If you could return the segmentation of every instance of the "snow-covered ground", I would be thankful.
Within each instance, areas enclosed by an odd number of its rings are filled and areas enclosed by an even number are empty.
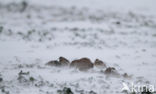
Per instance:
[[[72,92],[75,94],[120,94],[125,92],[121,92],[123,82],[129,84],[133,83],[137,85],[150,84],[156,86],[156,35],[156,16],[155,12],[156,8],[156,0],[41,0],[29,0],[24,3],[20,0],[1,0],[0,3],[0,76],[3,80],[2,82],[0,78],[0,94],[21,94],[59,94],[61,90],[65,87],[71,88]],[[88,71],[84,72],[69,68],[59,68],[44,66],[48,61],[57,59],[61,56],[65,57],[70,60],[70,61],[84,57],[90,58],[93,63],[96,58],[103,60],[108,66],[115,67],[120,74],[126,73],[133,76],[129,79],[121,77],[109,77],[102,72],[106,69],[95,68]],[[20,73],[21,69],[24,72],[30,72],[25,74],[23,78],[20,78]]]

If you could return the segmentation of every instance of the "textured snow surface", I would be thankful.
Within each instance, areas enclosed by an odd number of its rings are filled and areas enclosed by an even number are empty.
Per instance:
[[[0,3],[0,76],[3,80],[2,82],[0,78],[0,94],[60,94],[57,92],[65,87],[71,88],[71,89],[74,94],[94,94],[93,91],[97,94],[125,94],[121,90],[123,81],[128,84],[134,83],[135,84],[147,84],[156,85],[156,34],[156,17],[155,12],[156,8],[155,4],[156,0],[41,0],[29,0],[24,3],[20,0],[1,0]],[[97,58],[105,62],[107,66],[115,67],[119,74],[127,73],[132,78],[117,77],[105,75],[104,72],[105,68],[101,69],[96,67],[85,72],[67,67],[63,68],[57,68],[44,65],[51,60],[56,60],[61,56],[65,57],[70,61],[84,57],[90,58],[92,62]],[[26,72],[21,78],[20,71]]]

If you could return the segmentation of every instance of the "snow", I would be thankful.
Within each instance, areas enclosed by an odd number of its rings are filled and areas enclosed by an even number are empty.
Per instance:
[[[156,17],[155,12],[156,8],[155,4],[156,0],[45,0],[41,1],[35,0],[28,0],[28,6],[25,11],[20,11],[22,7],[21,0],[7,0],[3,1],[0,1],[0,26],[4,27],[0,33],[0,78],[4,78],[0,85],[0,94],[7,94],[7,92],[15,94],[56,94],[57,90],[61,90],[65,87],[69,87],[76,94],[84,93],[85,94],[91,94],[88,92],[93,91],[99,94],[125,94],[121,92],[122,86],[122,82],[140,84],[151,84],[156,86],[156,45]],[[120,74],[126,73],[133,76],[130,80],[122,77],[109,77],[103,73],[105,69],[94,68],[86,72],[81,71],[67,67],[63,68],[50,67],[45,65],[49,60],[56,60],[61,56],[65,57],[70,61],[84,57],[90,58],[92,62],[97,58],[105,62],[107,66],[115,67]],[[23,75],[29,82],[19,82],[18,77],[21,70],[24,72],[29,72],[29,75]],[[36,80],[33,82],[29,81],[30,76]],[[2,92],[4,88],[6,92]]]

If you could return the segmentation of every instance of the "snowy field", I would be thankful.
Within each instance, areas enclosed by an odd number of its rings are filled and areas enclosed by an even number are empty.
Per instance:
[[[156,0],[29,0],[25,1],[19,0],[0,0],[0,94],[72,94],[72,93],[64,93],[65,88],[69,89],[75,94],[136,94],[130,92],[122,92],[123,82],[129,85],[133,83],[136,85],[154,85],[156,91],[156,11]],[[105,68],[99,68],[95,67],[87,71],[80,71],[76,69],[65,67],[58,68],[44,65],[51,60],[57,60],[61,55],[71,61],[85,57],[90,58],[93,63],[97,58],[103,61],[109,67],[114,67],[120,75],[119,77],[104,75]],[[125,72],[130,76],[126,78],[122,76]],[[135,93],[138,94],[142,93]]]

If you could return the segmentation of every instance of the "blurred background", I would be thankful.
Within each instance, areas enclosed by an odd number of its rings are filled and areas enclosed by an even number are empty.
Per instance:
[[[83,93],[82,94],[95,94],[90,92],[87,90],[92,90],[99,94],[116,94],[122,92],[116,91],[122,87],[121,82],[123,81],[141,83],[149,83],[156,84],[156,72],[155,74],[156,66],[156,5],[156,0],[0,0],[0,77],[4,79],[4,83],[0,84],[0,89],[18,94],[36,93],[43,94],[56,94],[57,89],[61,89],[64,85],[72,88],[73,92],[77,94],[81,94],[75,88],[82,89]],[[93,61],[97,58],[101,59],[109,66],[113,66],[121,73],[125,72],[134,77],[132,80],[128,80],[117,78],[108,79],[102,74],[100,70],[93,70],[87,74],[83,73],[72,74],[74,70],[63,70],[45,67],[45,63],[51,60],[56,60],[62,55],[71,61],[78,58],[87,57]],[[42,80],[44,85],[38,88],[27,82],[21,83],[17,82],[18,74],[22,70],[28,72],[39,82],[35,82],[37,85]],[[51,84],[55,85],[52,89]],[[114,86],[110,85],[115,82]],[[72,86],[74,82],[76,86]],[[4,94],[8,94],[7,92],[3,92]],[[80,85],[76,87],[78,83]]]

